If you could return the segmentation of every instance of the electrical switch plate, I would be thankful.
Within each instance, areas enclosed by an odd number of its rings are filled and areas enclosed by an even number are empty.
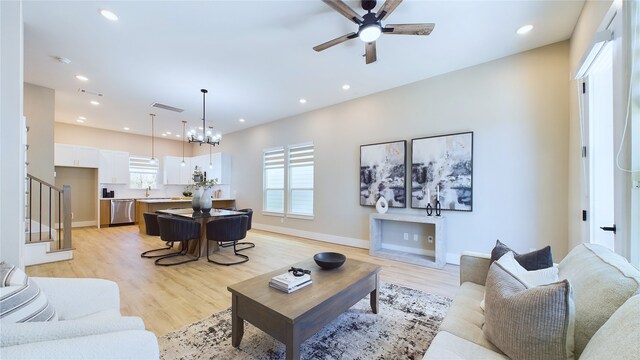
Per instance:
[[[418,241],[418,234],[414,234],[413,237],[413,241]]]
[[[409,238],[409,234],[405,232],[404,235],[404,240],[408,240]]]

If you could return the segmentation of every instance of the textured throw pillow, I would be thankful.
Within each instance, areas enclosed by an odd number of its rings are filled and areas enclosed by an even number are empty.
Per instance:
[[[483,328],[483,332],[487,339],[509,357],[513,359],[543,359],[548,360],[573,359],[574,354],[574,323],[575,319],[572,287],[566,279],[552,284],[529,288],[512,274],[506,270],[498,263],[492,263],[487,277],[486,288],[485,322]]]
[[[491,253],[491,262],[496,261],[509,251],[513,251],[516,261],[527,270],[537,270],[547,268],[553,266],[553,261],[551,251],[551,247],[547,246],[541,249],[524,254],[519,254],[508,247],[508,246],[497,240],[494,248]]]
[[[554,266],[544,269],[528,271],[515,260],[513,251],[509,251],[496,261],[498,263],[505,269],[529,287],[533,287],[553,283],[559,281],[558,272],[558,268]],[[483,299],[480,304],[481,309],[485,311],[485,299]]]
[[[0,265],[0,278],[2,282],[0,284],[0,323],[15,323],[45,321],[57,321],[57,316],[55,310],[49,303],[45,295],[41,291],[39,287],[20,269],[14,266],[2,262]]]

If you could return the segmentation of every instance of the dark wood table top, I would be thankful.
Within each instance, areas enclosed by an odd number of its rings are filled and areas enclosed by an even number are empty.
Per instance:
[[[380,266],[348,258],[342,266],[336,269],[326,270],[320,268],[311,257],[310,259],[291,265],[295,267],[311,270],[312,284],[288,294],[270,287],[269,280],[273,277],[286,272],[291,266],[286,267],[228,286],[228,290],[235,295],[248,298],[270,310],[275,311],[292,322],[305,313],[359,282],[380,271]]]
[[[192,219],[201,219],[221,217],[227,216],[246,215],[245,212],[234,211],[221,209],[216,209],[212,208],[209,212],[201,213],[203,212],[194,212],[192,208],[183,208],[179,209],[173,209],[159,210],[156,212],[179,216]]]

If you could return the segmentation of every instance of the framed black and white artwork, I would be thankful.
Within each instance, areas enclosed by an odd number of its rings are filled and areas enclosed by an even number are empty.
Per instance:
[[[406,207],[406,189],[405,185],[406,177],[406,150],[407,140],[401,141],[364,145],[360,146],[360,205],[365,206],[375,206],[379,198],[383,197],[387,200],[389,207],[402,208]]]
[[[467,211],[472,211],[473,189],[472,185],[473,165],[473,131],[453,134],[412,139],[411,184],[411,208],[426,208],[430,202],[433,208],[438,197],[442,210]]]

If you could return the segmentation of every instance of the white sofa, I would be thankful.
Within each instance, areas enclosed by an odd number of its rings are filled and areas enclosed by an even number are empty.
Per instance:
[[[640,359],[640,272],[620,256],[601,246],[590,244],[581,244],[572,250],[558,265],[559,279],[568,279],[573,288],[573,298],[575,305],[575,330],[574,335],[575,345],[574,354],[576,359],[585,360],[616,359]],[[461,286],[436,336],[433,340],[424,357],[429,360],[456,359],[509,359],[506,355],[486,338],[483,332],[484,312],[480,306],[485,294],[485,282],[490,265],[490,256],[484,254],[466,253],[461,256],[460,278]]]
[[[146,331],[142,319],[135,317],[123,317],[120,313],[120,298],[118,285],[111,281],[95,279],[59,278],[41,278],[34,277],[30,278],[38,285],[58,314],[58,321],[5,324],[0,325],[0,359],[158,359],[159,353],[157,338],[152,332]]]

